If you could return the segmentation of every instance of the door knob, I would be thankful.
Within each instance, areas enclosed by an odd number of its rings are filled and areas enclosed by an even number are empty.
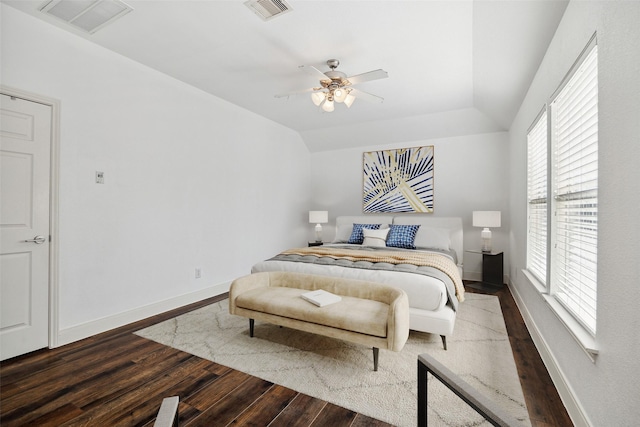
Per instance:
[[[35,236],[34,239],[29,240],[25,240],[22,242],[32,242],[38,244],[42,244],[46,242],[46,238],[43,236]]]

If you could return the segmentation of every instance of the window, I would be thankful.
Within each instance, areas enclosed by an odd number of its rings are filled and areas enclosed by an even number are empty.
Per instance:
[[[547,272],[547,189],[548,183],[547,179],[548,171],[547,164],[548,160],[547,137],[547,116],[546,106],[530,130],[527,136],[528,156],[528,226],[527,249],[527,268],[541,283],[546,285]]]
[[[590,333],[595,336],[596,328],[597,275],[598,109],[597,46],[594,37],[564,82],[552,97],[548,108],[534,122],[527,135],[528,155],[528,209],[527,270],[546,287],[548,293]],[[550,151],[548,140],[550,134]]]
[[[554,258],[552,273],[555,297],[581,322],[595,335],[596,321],[597,212],[598,156],[598,97],[597,74],[597,45],[594,45],[576,71],[551,104],[553,160],[554,167],[553,188],[555,206]]]

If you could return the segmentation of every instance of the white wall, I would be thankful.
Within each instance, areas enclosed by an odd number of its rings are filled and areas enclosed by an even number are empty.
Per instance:
[[[2,84],[61,101],[59,237],[60,250],[59,273],[59,321],[61,334],[76,330],[66,342],[93,333],[107,325],[116,326],[120,319],[131,320],[140,308],[214,288],[250,271],[250,266],[284,248],[304,242],[308,227],[306,213],[309,207],[309,152],[297,133],[191,87],[2,4]],[[105,171],[105,185],[95,184],[95,171]],[[202,279],[195,279],[195,267],[202,268]]]
[[[571,1],[510,131],[511,277],[514,291],[521,300],[521,311],[528,318],[539,348],[578,426],[590,423],[595,426],[624,426],[637,425],[640,414],[638,402],[640,395],[640,311],[638,305],[640,294],[638,259],[640,252],[640,229],[637,212],[640,205],[640,78],[640,2]],[[598,35],[599,77],[599,198],[597,344],[601,352],[593,363],[549,308],[536,289],[526,280],[521,271],[525,267],[526,247],[526,131],[544,104],[560,83],[595,31]]]
[[[503,219],[501,228],[492,230],[494,249],[505,251],[505,272],[509,271],[508,231],[509,227],[508,178],[508,136],[505,132],[406,142],[390,141],[385,145],[313,153],[311,157],[312,165],[312,181],[313,209],[329,210],[329,224],[323,228],[325,241],[332,239],[335,228],[335,217],[343,215],[362,215],[363,152],[430,145],[434,145],[434,214],[406,214],[411,215],[453,216],[462,218],[464,229],[464,249],[479,249],[481,245],[480,238],[480,229],[472,227],[472,210],[501,210]],[[481,255],[466,253],[464,257],[465,278],[478,280],[481,276]]]

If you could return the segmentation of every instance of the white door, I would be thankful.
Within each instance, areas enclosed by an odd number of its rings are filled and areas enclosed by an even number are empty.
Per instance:
[[[49,238],[51,123],[51,107],[2,94],[0,114],[0,263],[0,361],[48,346],[49,340]]]

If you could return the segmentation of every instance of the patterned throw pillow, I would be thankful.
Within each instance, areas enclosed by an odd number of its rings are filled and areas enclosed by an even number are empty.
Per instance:
[[[415,249],[414,241],[420,225],[404,225],[390,224],[390,229],[385,246],[409,249]]]
[[[353,230],[351,235],[347,243],[352,244],[363,244],[364,236],[362,230],[363,228],[372,229],[376,230],[380,228],[381,224],[357,224],[353,223]]]

